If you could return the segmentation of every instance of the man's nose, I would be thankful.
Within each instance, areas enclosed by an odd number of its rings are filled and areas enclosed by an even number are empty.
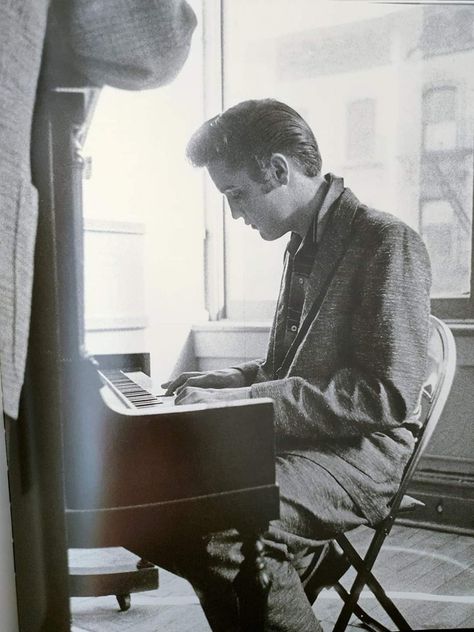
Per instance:
[[[239,209],[234,206],[231,205],[230,208],[232,217],[236,220],[242,217],[243,218],[245,218],[245,216],[243,212]]]

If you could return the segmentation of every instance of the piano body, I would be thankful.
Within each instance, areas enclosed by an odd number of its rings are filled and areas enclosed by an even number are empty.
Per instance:
[[[121,546],[153,559],[153,551],[160,546],[172,546],[188,536],[232,527],[255,534],[266,527],[268,520],[278,516],[278,490],[275,484],[273,433],[273,409],[271,400],[243,400],[226,404],[179,406],[152,402],[144,407],[128,406],[115,394],[106,380],[100,383],[97,374],[112,377],[111,371],[97,371],[94,362],[81,367],[82,375],[76,375],[67,398],[71,407],[77,407],[78,419],[65,430],[65,480],[66,518],[69,547]]]
[[[247,400],[226,404],[146,408],[139,410],[111,402],[97,369],[97,363],[85,353],[83,341],[83,252],[81,186],[83,162],[80,153],[81,140],[96,91],[86,88],[64,87],[49,89],[36,116],[34,153],[35,183],[41,195],[27,380],[20,423],[9,427],[14,531],[21,630],[69,630],[67,548],[119,546],[150,558],[157,546],[177,545],[184,537],[234,527],[242,531],[246,555],[242,571],[242,614],[248,629],[258,629],[255,581],[258,586],[267,583],[259,555],[258,535],[279,512],[278,488],[275,482],[273,421],[273,409],[271,400]]]

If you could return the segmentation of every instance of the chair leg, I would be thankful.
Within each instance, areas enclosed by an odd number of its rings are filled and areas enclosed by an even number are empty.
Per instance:
[[[356,603],[353,609],[353,614],[363,623],[365,627],[373,632],[390,632],[386,627],[381,624],[367,613],[365,610]],[[339,594],[344,603],[350,597],[349,592],[339,583],[333,586],[334,590]]]
[[[411,630],[411,628],[403,616],[393,602],[386,594],[383,588],[371,571],[376,558],[382,544],[386,536],[381,532],[373,540],[363,560],[347,538],[342,534],[337,540],[340,545],[357,571],[357,575],[354,581],[347,599],[337,621],[334,629],[338,632],[346,629],[348,623],[351,615],[355,610],[359,597],[364,585],[368,586],[380,604],[395,624],[399,630]]]
[[[388,597],[384,591],[381,593],[372,591],[380,604],[395,624],[398,630],[412,630],[412,629],[392,600]]]
[[[333,632],[343,632],[347,628],[351,615],[355,612],[360,594],[365,583],[364,579],[358,574],[351,588],[350,593],[346,593],[347,597],[344,600],[344,604],[336,622]]]

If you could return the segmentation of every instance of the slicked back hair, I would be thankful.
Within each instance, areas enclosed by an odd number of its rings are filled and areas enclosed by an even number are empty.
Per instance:
[[[247,168],[250,176],[257,181],[265,181],[265,174],[272,154],[280,153],[294,160],[305,175],[312,177],[320,174],[322,162],[317,142],[310,127],[296,111],[287,105],[274,99],[244,101],[205,122],[194,134],[189,141],[186,152],[189,160],[195,167],[204,167],[217,160],[223,160],[226,166],[233,168]]]

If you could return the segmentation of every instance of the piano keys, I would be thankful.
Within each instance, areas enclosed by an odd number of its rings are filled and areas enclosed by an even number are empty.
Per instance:
[[[151,385],[145,387],[143,383],[150,382],[150,378],[144,373],[140,371],[126,372],[120,369],[105,369],[98,372],[104,384],[109,389],[105,389],[103,396],[108,405],[115,408],[119,404],[125,405],[129,409],[135,413],[144,410],[148,411],[159,406],[172,406],[174,402],[174,396],[156,396],[150,391]],[[114,396],[119,400],[113,401]]]

